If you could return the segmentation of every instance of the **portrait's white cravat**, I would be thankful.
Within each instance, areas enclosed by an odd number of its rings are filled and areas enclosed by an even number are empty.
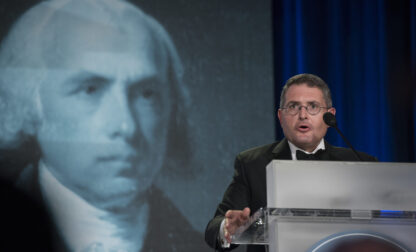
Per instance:
[[[107,212],[93,206],[60,183],[41,161],[39,164],[39,176],[41,192],[52,215],[55,224],[69,249],[75,252],[85,252],[89,251],[100,252],[116,252],[139,251],[143,245],[147,224],[148,207],[141,213],[137,213],[127,225],[113,217]]]

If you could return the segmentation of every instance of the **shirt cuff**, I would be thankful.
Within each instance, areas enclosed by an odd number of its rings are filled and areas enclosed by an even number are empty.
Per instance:
[[[224,218],[221,223],[220,228],[219,237],[218,237],[222,248],[228,248],[230,247],[230,243],[225,239],[225,235],[224,228],[225,222],[225,218]]]

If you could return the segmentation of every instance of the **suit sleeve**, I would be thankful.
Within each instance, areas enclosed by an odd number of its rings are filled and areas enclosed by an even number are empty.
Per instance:
[[[232,181],[225,192],[222,201],[218,206],[216,210],[214,218],[210,220],[206,228],[205,235],[205,239],[209,246],[216,249],[220,251],[229,251],[237,246],[232,244],[229,249],[223,249],[220,244],[218,240],[219,231],[221,223],[224,218],[225,214],[228,210],[241,210],[248,206],[250,201],[250,190],[247,179],[246,172],[244,164],[240,155],[239,154],[236,158],[234,166],[234,173]]]

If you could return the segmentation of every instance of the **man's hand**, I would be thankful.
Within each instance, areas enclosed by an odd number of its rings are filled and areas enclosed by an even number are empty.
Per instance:
[[[224,235],[226,239],[230,244],[231,242],[231,235],[233,235],[239,227],[243,225],[248,221],[250,213],[250,209],[247,207],[242,210],[228,210],[225,215]]]

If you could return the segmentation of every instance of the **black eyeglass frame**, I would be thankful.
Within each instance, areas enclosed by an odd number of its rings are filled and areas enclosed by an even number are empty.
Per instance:
[[[296,112],[294,113],[290,113],[289,110],[291,108],[287,107],[283,107],[279,109],[285,110],[289,115],[296,115],[303,109],[301,108],[305,108],[306,112],[311,115],[316,115],[320,113],[322,109],[329,109],[332,107],[328,107],[318,106],[319,110],[315,113],[311,113],[308,108],[309,107],[313,105],[314,104],[310,104],[306,106],[302,105],[296,105],[298,104],[294,105],[299,107],[292,112]]]

